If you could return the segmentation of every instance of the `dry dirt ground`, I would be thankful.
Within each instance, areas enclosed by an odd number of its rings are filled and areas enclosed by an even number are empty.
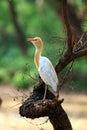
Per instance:
[[[53,130],[53,129],[49,121],[47,123],[43,124],[47,119],[47,117],[33,120],[24,118],[19,115],[19,106],[20,106],[22,101],[26,95],[30,95],[29,94],[28,90],[26,94],[26,92],[20,92],[16,90],[11,86],[0,85],[0,96],[2,97],[3,101],[2,105],[0,109],[0,130]],[[83,94],[69,93],[61,93],[61,98],[63,98],[65,99],[63,105],[63,107],[67,113],[69,117],[72,124],[73,130],[87,130],[87,95]],[[43,125],[40,125],[41,124]]]

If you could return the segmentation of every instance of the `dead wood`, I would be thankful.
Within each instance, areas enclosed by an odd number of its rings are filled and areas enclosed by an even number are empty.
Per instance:
[[[62,107],[61,104],[63,101],[63,99],[58,101],[56,100],[55,99],[53,94],[48,90],[47,91],[47,97],[45,98],[48,98],[44,101],[42,100],[43,96],[44,92],[43,94],[44,91],[41,90],[44,90],[44,83],[43,86],[38,87],[38,85],[35,86],[33,93],[30,98],[29,98],[24,102],[20,108],[20,115],[26,117],[26,118],[30,118],[32,119],[41,117],[48,116],[50,121],[52,124],[54,128],[54,130],[72,130],[72,128],[70,122],[66,113]]]

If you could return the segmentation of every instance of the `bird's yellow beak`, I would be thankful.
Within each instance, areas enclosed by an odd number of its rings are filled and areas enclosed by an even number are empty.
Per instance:
[[[28,43],[29,42],[32,42],[36,40],[33,38],[27,38]]]

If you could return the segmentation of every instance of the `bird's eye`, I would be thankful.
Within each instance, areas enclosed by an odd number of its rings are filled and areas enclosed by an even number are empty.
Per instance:
[[[33,39],[36,41],[37,41],[37,39]]]

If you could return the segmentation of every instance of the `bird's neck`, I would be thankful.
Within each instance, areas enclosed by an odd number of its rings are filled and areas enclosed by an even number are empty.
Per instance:
[[[39,60],[41,55],[42,49],[40,48],[41,49],[36,48],[34,59],[35,64],[38,69],[39,65]]]

